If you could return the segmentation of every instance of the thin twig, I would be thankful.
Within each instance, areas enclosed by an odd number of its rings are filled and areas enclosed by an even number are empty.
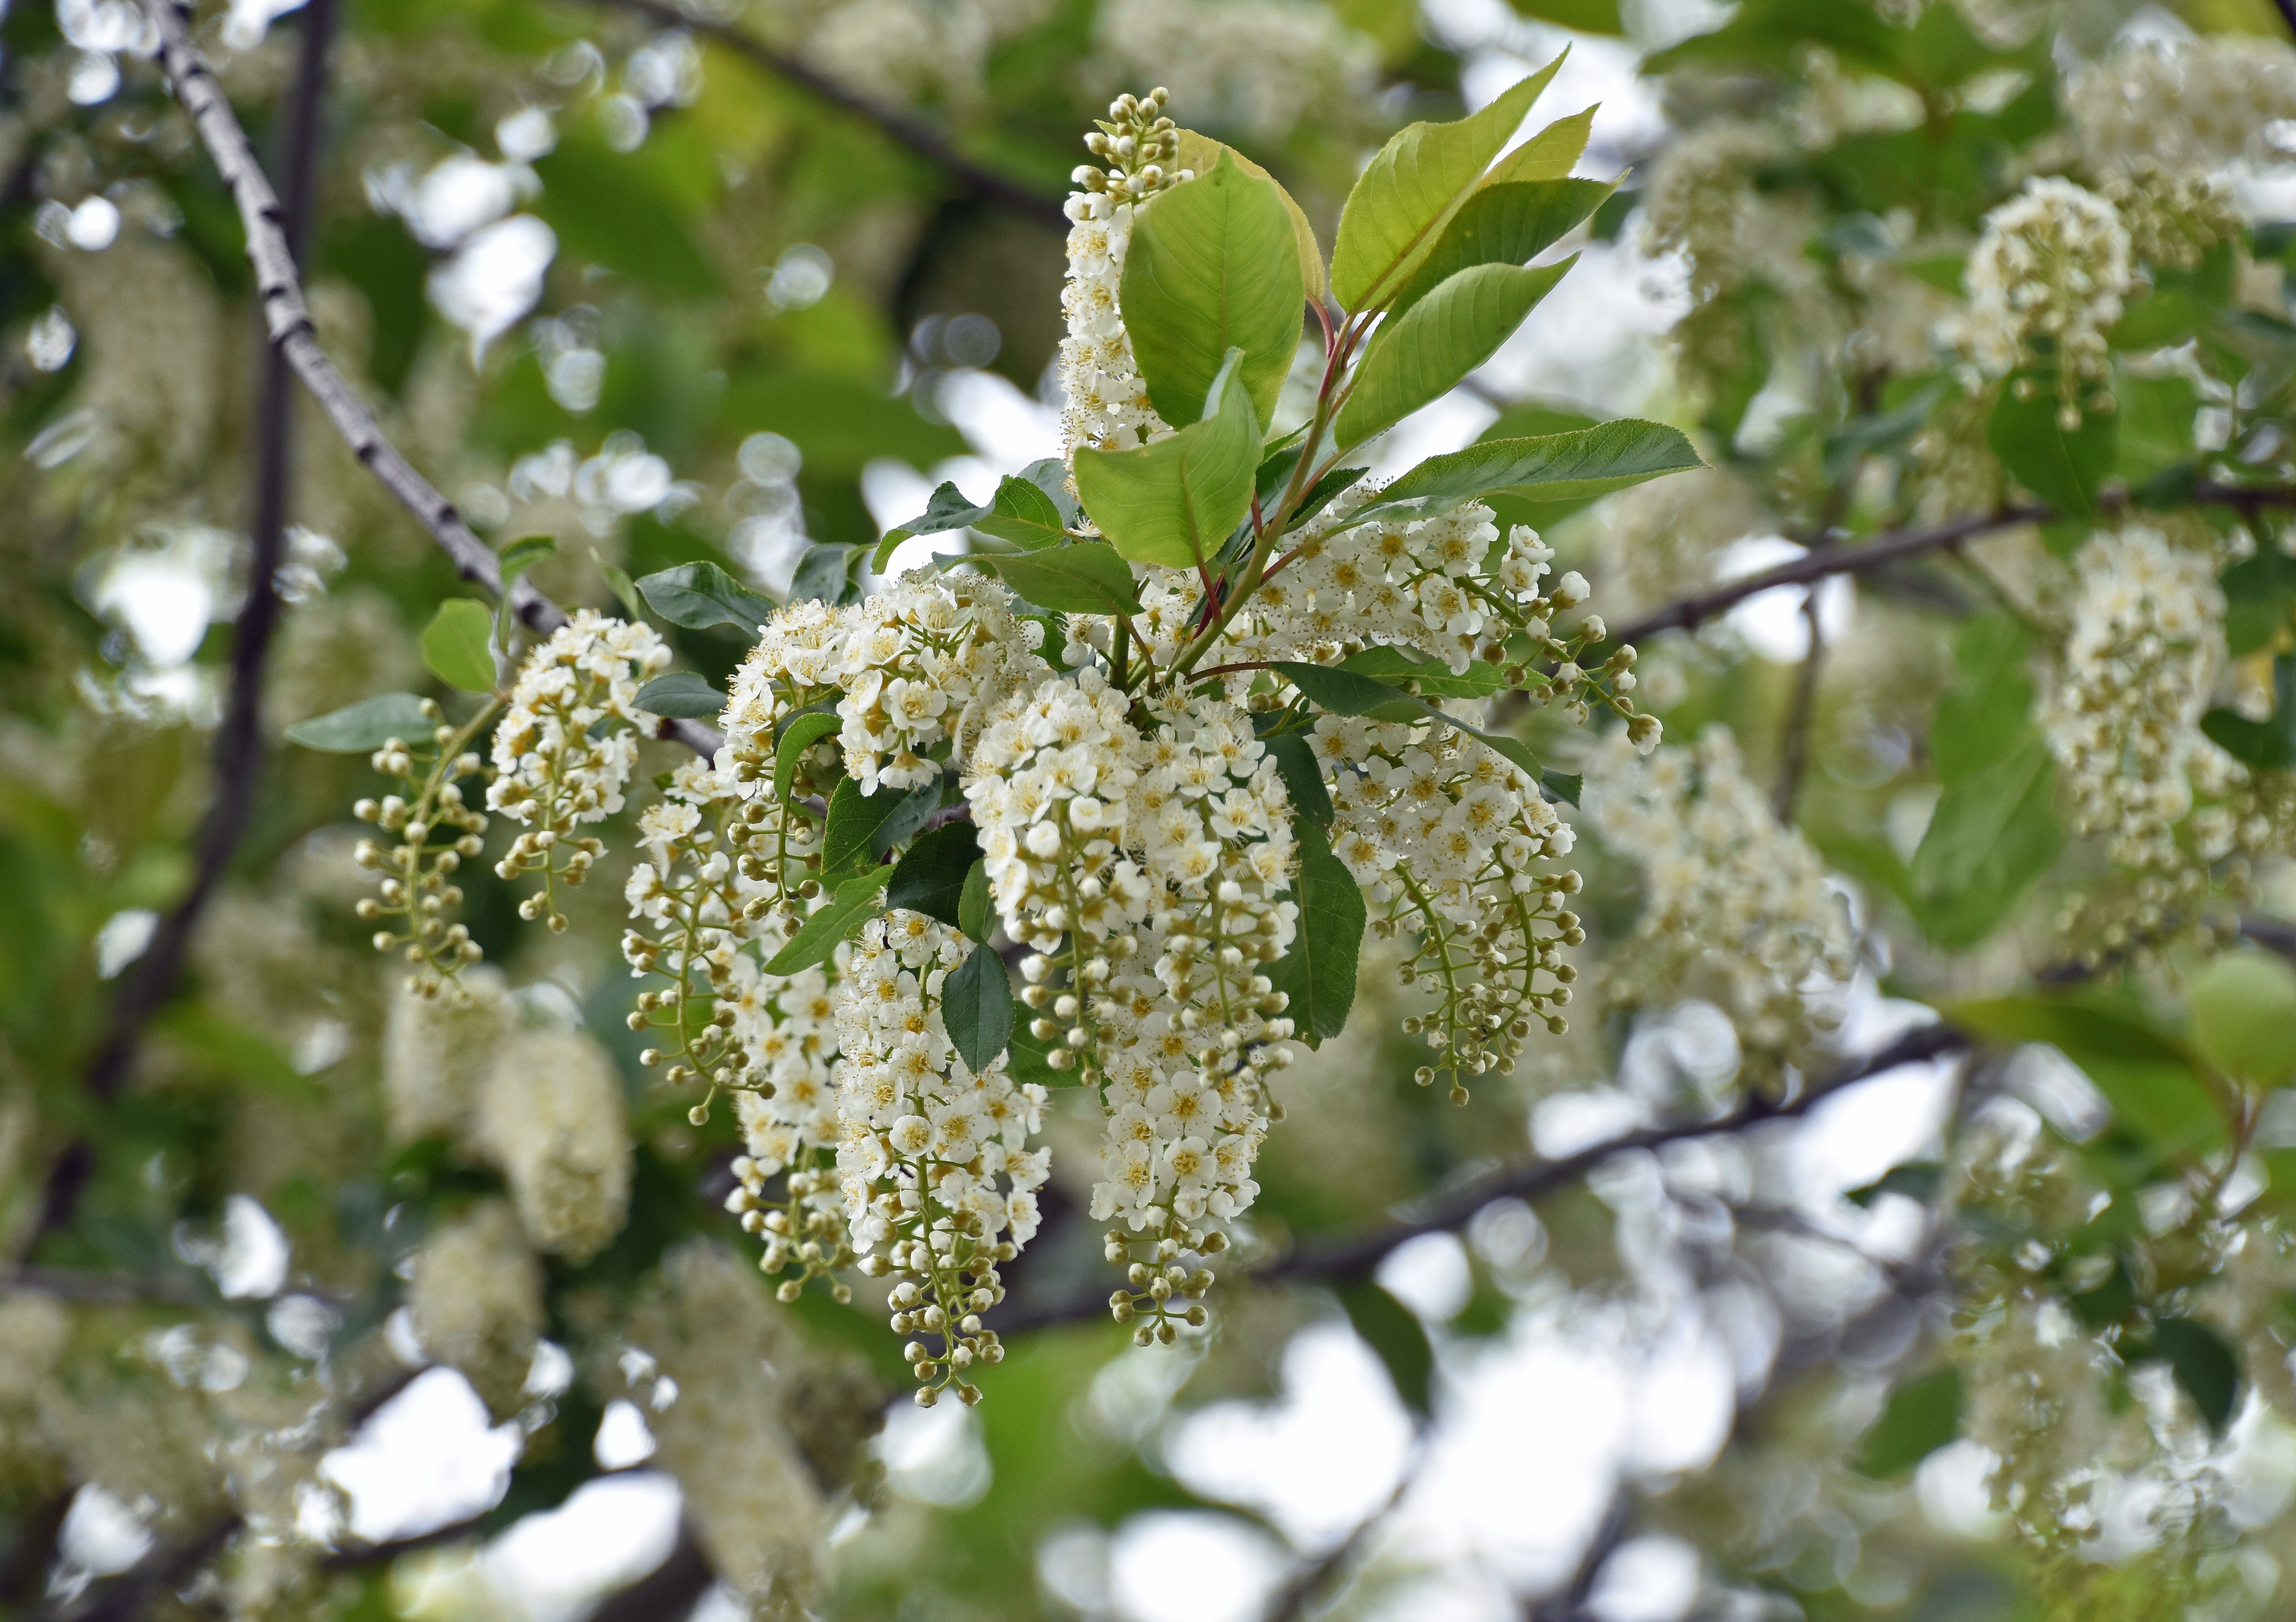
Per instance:
[[[281,226],[282,208],[217,79],[193,39],[190,0],[146,0],[161,40],[161,55],[176,93],[234,197],[242,220],[269,338],[328,416],[353,454],[447,553],[462,578],[499,598],[503,583],[496,554],[447,501],[384,436],[373,414],[318,343],[295,264]],[[564,613],[522,577],[510,593],[513,610],[525,626],[545,636],[566,622]],[[666,718],[657,733],[709,757],[724,742],[720,733],[698,721]]]
[[[1799,664],[1782,744],[1779,774],[1774,794],[1774,815],[1780,824],[1791,823],[1805,770],[1821,672],[1825,651],[1819,610],[1819,587],[1814,585],[1805,591],[1801,610],[1809,640],[1805,659]]]
[[[856,92],[832,78],[748,32],[719,20],[692,15],[665,0],[596,0],[651,19],[661,27],[685,30],[717,42],[809,94],[872,124],[899,144],[944,170],[980,200],[1064,232],[1070,227],[1062,201],[986,167],[959,152],[946,135],[921,118]]]
[[[1394,1249],[1425,1234],[1459,1230],[1490,1204],[1505,1200],[1537,1200],[1575,1184],[1618,1155],[1656,1150],[1672,1143],[1735,1134],[1768,1120],[1798,1118],[1831,1095],[1898,1067],[1961,1052],[1972,1045],[1969,1036],[1942,1022],[1920,1028],[1783,1102],[1753,1095],[1726,1115],[1702,1121],[1684,1121],[1630,1131],[1559,1159],[1538,1160],[1495,1173],[1427,1203],[1419,1215],[1356,1237],[1278,1256],[1248,1270],[1253,1281],[1342,1281],[1367,1275]],[[1045,1325],[1086,1320],[1109,1312],[1104,1291],[997,1314],[992,1325],[1004,1336]]]

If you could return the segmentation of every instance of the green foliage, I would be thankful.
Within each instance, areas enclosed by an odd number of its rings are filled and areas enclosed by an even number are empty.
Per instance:
[[[2241,952],[2223,957],[2193,980],[2187,992],[2195,1046],[2224,1075],[2261,1087],[2279,1086],[2296,1072],[2296,972],[2285,961],[2259,952]]]
[[[715,721],[723,711],[727,698],[704,678],[693,673],[675,672],[649,680],[637,692],[638,708],[664,717]]]
[[[1203,418],[1152,444],[1119,453],[1079,448],[1074,460],[1077,487],[1086,510],[1123,560],[1172,568],[1194,568],[1215,556],[1250,510],[1262,439],[1252,404],[1239,380],[1243,352],[1231,348],[1208,397]]]
[[[429,718],[417,694],[387,693],[361,700],[341,709],[287,727],[285,736],[292,742],[319,752],[362,755],[374,751],[394,738],[407,741],[424,740],[436,724]]]
[[[1112,545],[1086,542],[1012,555],[978,555],[970,560],[978,567],[1000,578],[1026,602],[1056,613],[1127,614],[1141,611],[1136,584],[1129,568]]]
[[[568,250],[654,291],[679,299],[707,298],[720,291],[719,277],[696,243],[679,202],[644,158],[618,152],[594,140],[578,136],[564,140],[534,166],[545,183],[540,214]]]
[[[1435,1356],[1425,1331],[1415,1315],[1380,1285],[1360,1279],[1341,1284],[1337,1290],[1350,1325],[1379,1358],[1392,1382],[1398,1397],[1413,1413],[1423,1418],[1429,1414]]]
[[[636,587],[652,610],[672,624],[695,630],[728,626],[753,637],[776,608],[772,601],[742,585],[714,562],[701,561],[662,570],[637,580]]]
[[[1570,431],[1521,439],[1486,440],[1459,452],[1430,457],[1388,486],[1378,499],[1356,514],[1362,520],[1395,514],[1427,518],[1487,496],[1520,496],[1545,501],[1570,501],[1611,492],[1667,474],[1704,465],[1679,430],[1657,423],[1621,420]]]
[[[2120,420],[2118,414],[2088,410],[2069,429],[2062,418],[2068,408],[2057,399],[2054,372],[2019,373],[2002,389],[1988,430],[1988,444],[2014,478],[2062,516],[2085,518],[2095,515],[2101,486],[2116,467]]]
[[[496,661],[492,641],[495,617],[485,605],[471,599],[456,598],[441,602],[421,638],[424,660],[433,674],[452,686],[472,692],[492,692],[496,684]]]
[[[1311,815],[1294,823],[1300,853],[1300,868],[1293,888],[1300,905],[1299,931],[1290,950],[1267,971],[1271,984],[1290,999],[1285,1013],[1293,1020],[1298,1036],[1312,1048],[1341,1033],[1356,995],[1359,953],[1368,915],[1365,901],[1353,875],[1332,852]]]
[[[1964,1399],[1964,1380],[1960,1370],[1949,1366],[1901,1384],[1892,1391],[1882,1414],[1868,1434],[1855,1467],[1861,1474],[1886,1479],[1913,1467],[1935,1450],[1952,1442],[1959,1433]]]
[[[864,794],[857,780],[849,776],[839,782],[828,802],[822,847],[822,869],[826,875],[840,875],[866,863],[881,860],[891,848],[917,831],[939,803],[940,788],[937,781],[906,791],[881,786],[876,792]]]
[[[824,740],[836,735],[844,723],[832,710],[817,710],[791,717],[785,725],[776,747],[775,792],[777,799],[787,799],[792,782],[807,753]]]
[[[892,867],[879,865],[840,882],[828,903],[814,912],[790,941],[764,967],[767,973],[789,976],[827,960],[839,944],[849,938],[882,910],[878,896],[892,874]]]
[[[919,837],[900,857],[889,884],[886,897],[887,907],[920,913],[980,938],[965,926],[962,908],[968,881],[980,863],[980,853],[972,823],[957,820]]]
[[[1005,1051],[1013,1033],[1015,1006],[1005,966],[996,953],[987,945],[975,945],[962,964],[949,973],[943,985],[943,1018],[951,1039],[968,1067],[979,1075]]]
[[[1541,268],[1482,262],[1454,274],[1382,330],[1365,358],[1333,430],[1341,446],[1357,446],[1446,393],[1490,357],[1576,262],[1574,258]]]
[[[1275,183],[1242,168],[1223,150],[1211,170],[1157,196],[1137,212],[1124,270],[1120,307],[1151,402],[1167,422],[1191,423],[1205,416],[1206,402],[1233,349],[1242,352],[1236,379],[1253,404],[1263,429],[1270,418],[1300,340],[1305,294],[1290,216]]]

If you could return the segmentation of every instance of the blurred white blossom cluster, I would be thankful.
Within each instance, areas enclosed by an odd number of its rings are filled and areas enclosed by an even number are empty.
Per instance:
[[[2047,177],[2030,181],[2021,195],[1988,213],[1983,233],[1970,257],[1966,274],[1971,306],[1962,339],[1980,368],[1995,376],[2026,368],[2053,371],[2061,425],[2070,432],[2087,413],[2112,409],[2106,332],[2120,317],[2134,276],[2129,231],[2110,201],[2065,179]],[[2037,391],[2039,382],[2028,377],[2014,386]]]
[[[2269,158],[2279,150],[2271,145],[2273,127],[2296,116],[2296,47],[2267,35],[2234,34],[2169,45],[2133,41],[2073,75],[2066,96],[2085,161],[2100,174],[2131,173],[2150,165],[2174,174],[2214,172],[2244,159]]]
[[[1377,88],[1378,47],[1331,8],[1305,0],[1105,0],[1095,18],[1095,44],[1121,79],[1168,86],[1171,111],[1191,127],[1228,131],[1257,142],[1277,142],[1310,119],[1343,118],[1371,104]]]

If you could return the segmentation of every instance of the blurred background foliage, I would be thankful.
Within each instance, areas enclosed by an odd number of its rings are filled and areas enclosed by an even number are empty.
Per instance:
[[[623,1024],[619,872],[576,895],[563,935],[518,930],[510,889],[473,864],[465,913],[492,965],[477,1025],[449,1040],[408,1009],[351,912],[361,758],[274,748],[179,991],[150,1025],[127,1086],[105,1099],[84,1084],[116,993],[193,865],[247,586],[260,320],[237,216],[152,61],[149,20],[129,0],[10,0],[0,13],[0,1603],[17,1614],[242,1618],[742,1616],[798,1602],[748,1572],[826,1531],[818,1577],[798,1595],[821,1616],[2023,1618],[2285,1613],[2292,1433],[2250,1418],[2239,1458],[2204,1446],[2178,1479],[2249,1495],[2167,1554],[2135,1531],[2097,1561],[2074,1538],[2021,1553],[1956,1438],[1986,1382],[2043,1378],[1940,1360],[1939,1348],[2038,1238],[2091,1328],[2128,1319],[2220,1428],[2292,1298],[2274,1273],[2204,1326],[2161,1294],[2223,1256],[2177,1259],[2175,1224],[2129,1229],[2144,1192],[2222,1138],[2202,1068],[2144,986],[1998,1004],[1970,1025],[2003,1053],[2045,1041],[2087,1072],[2118,1118],[2059,1153],[2125,1196],[2103,1227],[2069,1182],[1972,1194],[1940,1234],[1937,1135],[1955,1106],[1936,1090],[1603,1173],[1398,1251],[1374,1278],[1252,1286],[1239,1276],[1200,1346],[1136,1353],[1104,1319],[1013,1335],[978,1412],[882,1414],[898,1343],[861,1307],[772,1308],[726,1213],[731,1116],[649,1087]],[[1573,70],[1552,94],[1605,102],[1582,173],[1624,175],[1573,287],[1445,412],[1402,430],[1451,440],[1554,430],[1633,410],[1696,430],[1714,470],[1531,520],[1593,577],[1614,624],[1798,551],[2043,495],[2063,510],[2197,464],[2194,383],[2128,373],[2107,463],[2046,489],[2016,448],[1988,442],[1993,396],[1934,351],[1982,215],[2038,174],[2081,162],[2065,99],[2081,65],[2169,39],[2286,56],[2287,23],[2266,0],[348,0],[332,28],[307,263],[326,347],[388,433],[495,543],[556,539],[536,578],[567,605],[615,610],[611,570],[715,561],[777,593],[810,545],[867,546],[933,481],[971,487],[1047,452],[1062,202],[1095,110],[1122,89],[1172,89],[1172,111],[1274,170],[1328,240],[1367,152],[1403,123],[1456,117],[1567,44]],[[1857,900],[1848,1026],[1885,1040],[1906,1001],[2033,991],[2062,897],[2107,870],[2047,826],[1956,883],[1929,884],[1918,854],[1951,761],[1948,733],[2022,733],[2017,616],[2087,528],[1873,576],[1824,620],[1823,666],[1794,651],[1800,607],[1646,649],[1646,693],[1681,741],[1724,721],[1766,784],[1790,758],[1780,803]],[[1264,1246],[1332,1241],[1489,1170],[1732,1097],[1765,1043],[1711,986],[1632,991],[1644,900],[1632,852],[1582,844],[1588,954],[1623,987],[1509,1085],[1453,1110],[1411,1084],[1416,1049],[1382,963],[1368,965],[1356,1028],[1287,1075],[1254,1223]],[[414,640],[459,586],[446,559],[297,398],[286,599],[265,692],[265,736],[379,692],[430,681]],[[2296,232],[2257,217],[2212,257],[2155,277],[2154,327],[2118,346],[2156,350],[2190,332],[2242,393],[2248,428],[2284,417],[2296,354],[2282,281]],[[308,6],[202,7],[198,31],[274,172]],[[545,1065],[608,1100],[556,1161],[487,1128],[488,1098]],[[1099,1279],[1078,1187],[1051,1184],[1046,1233],[1012,1275],[1021,1316],[1054,1313]],[[2295,567],[2267,547],[2234,594],[2234,654],[2285,641]],[[823,1520],[797,1526],[749,1488],[750,1439],[795,1445]],[[672,633],[682,659],[721,679],[744,651],[730,632]],[[546,1233],[537,1202],[585,1202],[593,1238]],[[1089,1115],[1061,1110],[1054,1141],[1088,1164]],[[2056,1375],[2124,1413],[2119,1375]]]

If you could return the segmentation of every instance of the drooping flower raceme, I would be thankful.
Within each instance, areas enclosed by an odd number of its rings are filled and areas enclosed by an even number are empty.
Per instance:
[[[1986,215],[1984,233],[1969,258],[1966,277],[1971,306],[1964,339],[1980,367],[1997,375],[2044,364],[2039,344],[2050,346],[2061,424],[2069,431],[2079,425],[2085,412],[2112,410],[2106,331],[2118,320],[2133,280],[2130,233],[2110,201],[2065,179],[2048,177],[2030,181],[2021,195]]]

